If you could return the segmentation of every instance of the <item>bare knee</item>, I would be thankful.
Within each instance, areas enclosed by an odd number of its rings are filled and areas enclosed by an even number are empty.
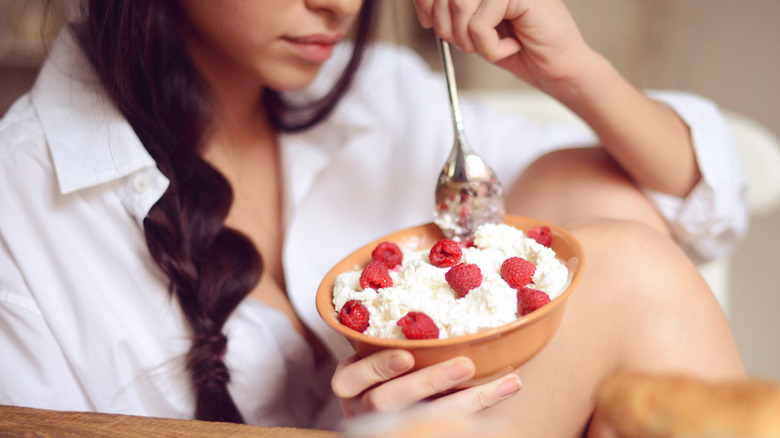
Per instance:
[[[633,368],[657,372],[682,372],[715,378],[742,373],[743,369],[726,318],[708,286],[696,268],[669,237],[655,229],[632,221],[605,220],[601,221],[590,220],[574,225],[572,230],[585,249],[585,274],[572,303],[591,318],[600,321],[599,337],[609,341],[614,359],[612,366]]]
[[[617,163],[601,148],[594,147],[555,151],[541,157],[528,168],[521,177],[507,192],[507,208],[510,213],[534,217],[562,225],[585,218],[596,218],[629,220],[642,223],[665,233],[669,233],[665,222],[643,193],[637,187]]]

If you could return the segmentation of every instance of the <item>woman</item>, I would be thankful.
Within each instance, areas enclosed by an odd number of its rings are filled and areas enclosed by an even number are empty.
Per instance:
[[[484,385],[449,394],[448,389],[471,375],[473,364],[461,358],[412,373],[409,354],[395,350],[356,361],[344,340],[328,330],[315,313],[313,295],[320,278],[342,255],[388,231],[431,220],[433,182],[452,142],[442,79],[426,71],[419,60],[395,47],[364,48],[375,4],[372,0],[276,0],[263,2],[184,0],[178,2],[90,1],[82,22],[62,31],[33,90],[9,111],[0,128],[2,211],[0,265],[0,341],[4,355],[0,402],[17,405],[309,427],[339,427],[336,394],[346,415],[401,408],[435,397],[431,407],[466,413],[484,409],[522,424],[528,434],[577,435],[586,430],[593,413],[592,388],[601,377],[618,366],[681,370],[714,378],[740,376],[743,372],[721,313],[696,271],[669,236],[676,236],[694,257],[730,250],[744,226],[744,211],[719,209],[740,200],[743,179],[717,113],[707,102],[684,96],[656,95],[666,106],[637,93],[582,41],[563,5],[556,1],[416,2],[422,24],[467,52],[476,52],[564,102],[590,124],[604,148],[564,150],[597,142],[587,133],[553,131],[466,107],[470,138],[506,185],[518,184],[509,211],[554,221],[575,231],[589,253],[589,271],[554,342],[525,368]],[[678,295],[659,297],[657,272],[664,272],[664,286]],[[577,367],[562,366],[584,344]],[[657,315],[637,311],[637,305],[665,314],[661,325]],[[355,45],[340,44],[353,29]],[[631,178],[653,197],[641,195]],[[561,168],[578,179],[560,178]],[[628,294],[627,278],[638,282]]]

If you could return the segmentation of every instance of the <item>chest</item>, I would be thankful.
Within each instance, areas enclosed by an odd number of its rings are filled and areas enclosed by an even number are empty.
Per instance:
[[[270,146],[243,150],[241,155],[231,155],[231,151],[213,155],[210,160],[230,183],[233,193],[233,202],[225,224],[240,232],[250,240],[262,257],[262,272],[259,282],[250,293],[250,297],[262,302],[286,315],[298,332],[304,336],[305,329],[289,300],[286,289],[282,259],[283,230],[281,210],[282,201],[279,164],[276,148]]]
[[[226,221],[226,225],[243,233],[255,246],[263,258],[264,268],[263,276],[270,275],[279,282],[282,277],[280,258],[282,236],[281,213],[280,175],[276,145],[271,137],[244,147],[227,147],[211,149],[206,158],[229,182],[233,195],[233,201]]]

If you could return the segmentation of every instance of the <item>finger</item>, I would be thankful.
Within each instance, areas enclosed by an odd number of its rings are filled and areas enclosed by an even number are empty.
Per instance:
[[[378,386],[363,395],[363,405],[366,409],[380,411],[391,411],[406,408],[420,401],[451,389],[456,385],[469,379],[474,375],[475,369],[473,362],[469,359],[464,357],[460,357],[436,364],[398,378],[383,385]]]
[[[505,20],[507,13],[506,5],[498,2],[482,2],[472,17],[468,28],[471,39],[475,47],[477,52],[490,62],[496,62],[518,52],[521,48],[520,42],[515,38],[511,36],[502,36],[498,30],[499,25]]]
[[[398,376],[410,370],[414,364],[414,358],[409,352],[402,350],[385,350],[361,359],[356,356],[351,356],[345,359],[339,364],[331,382],[332,391],[340,398],[350,398],[355,397],[372,386]]]
[[[451,0],[449,5],[453,38],[453,43],[462,51],[468,53],[474,53],[476,49],[471,39],[469,31],[469,24],[475,12],[479,6],[479,0]]]
[[[452,31],[452,17],[450,11],[449,0],[434,0],[432,11],[433,28],[436,34],[441,38],[451,43],[455,44]]]
[[[418,18],[419,21],[423,28],[429,29],[433,26],[432,13],[433,6],[434,0],[414,0],[414,3]]]
[[[522,383],[518,375],[513,372],[503,377],[479,386],[472,387],[447,396],[439,398],[425,405],[425,413],[430,415],[451,414],[455,412],[462,414],[470,414],[493,406],[517,394],[522,389]]]

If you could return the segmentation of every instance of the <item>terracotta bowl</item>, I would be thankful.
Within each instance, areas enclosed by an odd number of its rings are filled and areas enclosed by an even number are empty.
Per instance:
[[[317,292],[316,303],[320,316],[332,328],[347,338],[358,356],[363,357],[384,349],[407,349],[415,358],[415,370],[459,356],[469,357],[475,363],[476,373],[473,378],[458,387],[466,387],[483,383],[517,368],[532,358],[548,344],[560,325],[568,298],[575,289],[581,278],[584,266],[584,252],[578,241],[567,231],[550,223],[526,217],[506,216],[504,222],[527,232],[532,226],[547,225],[553,233],[552,248],[558,257],[569,267],[571,279],[566,289],[559,296],[543,307],[508,324],[473,334],[443,339],[412,340],[386,339],[369,336],[346,327],[340,323],[332,302],[333,281],[341,273],[362,268],[371,261],[371,252],[380,242],[389,241],[414,249],[427,249],[443,237],[437,226],[431,223],[401,230],[378,239],[360,248],[335,265],[322,281]]]

